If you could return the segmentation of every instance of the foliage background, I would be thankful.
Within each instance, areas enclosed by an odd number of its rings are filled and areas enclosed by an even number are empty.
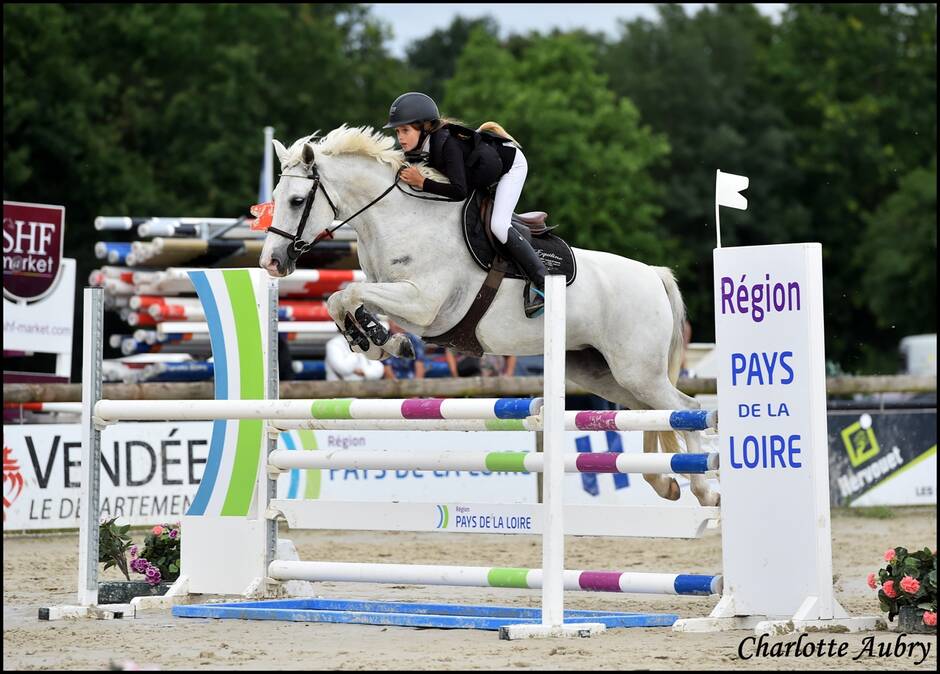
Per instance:
[[[890,373],[898,370],[897,343],[907,334],[936,332],[936,5],[791,5],[775,23],[749,5],[714,5],[689,16],[679,5],[660,5],[658,20],[622,21],[617,39],[576,31],[501,35],[496,18],[460,19],[412,44],[402,60],[389,52],[391,29],[362,5],[4,4],[4,199],[66,205],[68,254],[78,259],[80,286],[94,267],[95,215],[242,215],[256,199],[264,125],[285,141],[344,123],[382,126],[391,101],[404,90],[424,90],[436,97],[444,113],[474,124],[495,118],[523,144],[531,169],[519,210],[547,210],[563,235],[579,246],[602,249],[675,269],[688,305],[695,341],[713,340],[711,254],[715,239],[713,209],[715,168],[750,176],[748,211],[722,210],[722,241],[725,246],[820,240],[824,251],[827,357],[848,373]]]

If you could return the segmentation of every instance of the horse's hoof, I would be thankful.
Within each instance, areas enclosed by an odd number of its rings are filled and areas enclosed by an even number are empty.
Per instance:
[[[671,479],[669,483],[669,489],[665,499],[675,501],[679,499],[681,495],[681,491],[679,485],[675,479]]]
[[[710,490],[703,495],[696,495],[701,506],[708,507],[720,507],[721,499],[720,493],[713,490]]]

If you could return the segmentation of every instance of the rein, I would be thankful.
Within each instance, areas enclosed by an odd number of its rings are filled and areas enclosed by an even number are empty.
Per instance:
[[[444,198],[424,197],[405,190],[400,185],[400,172],[405,168],[405,164],[397,170],[393,184],[377,197],[351,216],[335,226],[323,230],[309,243],[303,241],[302,236],[318,190],[322,191],[336,219],[338,211],[322,183],[315,163],[308,175],[288,174],[279,174],[279,177],[294,177],[313,180],[313,184],[305,200],[304,210],[297,230],[293,235],[273,226],[267,227],[269,231],[291,240],[291,244],[287,251],[288,258],[293,262],[322,240],[332,239],[334,232],[380,201],[396,188],[404,194],[413,198],[431,201],[442,201],[451,202],[452,200]]]

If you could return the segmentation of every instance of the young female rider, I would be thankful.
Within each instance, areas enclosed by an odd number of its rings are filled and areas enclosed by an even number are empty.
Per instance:
[[[407,167],[401,173],[401,179],[408,184],[429,193],[457,201],[466,199],[472,189],[485,189],[497,182],[491,222],[492,232],[531,281],[533,291],[526,300],[525,312],[528,317],[537,316],[543,307],[545,266],[531,245],[511,224],[511,215],[518,202],[527,174],[527,163],[519,145],[497,124],[489,122],[480,129],[491,129],[507,140],[494,145],[484,139],[476,145],[455,127],[452,135],[449,123],[441,119],[436,103],[424,93],[410,92],[398,97],[391,106],[388,123],[382,128],[395,128],[400,145],[410,161],[423,161],[447,176],[451,183],[442,183],[426,178],[414,167]]]

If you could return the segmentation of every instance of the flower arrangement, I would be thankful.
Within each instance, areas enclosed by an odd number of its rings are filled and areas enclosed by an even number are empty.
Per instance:
[[[130,566],[132,570],[145,575],[147,582],[154,586],[162,582],[170,582],[175,580],[179,577],[180,565],[180,544],[181,538],[179,525],[155,525],[145,539],[143,550],[138,553],[138,546],[131,546],[130,551],[132,559]]]
[[[132,544],[128,531],[131,525],[119,526],[115,524],[116,517],[99,524],[99,562],[105,563],[105,570],[116,565],[130,581],[128,570],[144,575],[151,586],[176,580],[180,572],[180,550],[181,534],[178,522],[174,525],[166,524],[154,526],[145,538],[143,550]],[[130,553],[131,561],[128,566],[126,554]]]
[[[131,525],[116,526],[117,516],[101,523],[99,529],[99,562],[105,563],[105,570],[116,565],[125,577],[129,581],[128,566],[126,556],[128,549],[132,547],[128,531]]]
[[[869,573],[867,580],[869,587],[877,589],[881,609],[887,613],[889,622],[900,613],[902,608],[908,607],[920,614],[923,625],[936,627],[937,596],[937,553],[926,547],[921,551],[909,552],[905,547],[897,547],[885,551],[884,559],[887,564],[876,573]]]

